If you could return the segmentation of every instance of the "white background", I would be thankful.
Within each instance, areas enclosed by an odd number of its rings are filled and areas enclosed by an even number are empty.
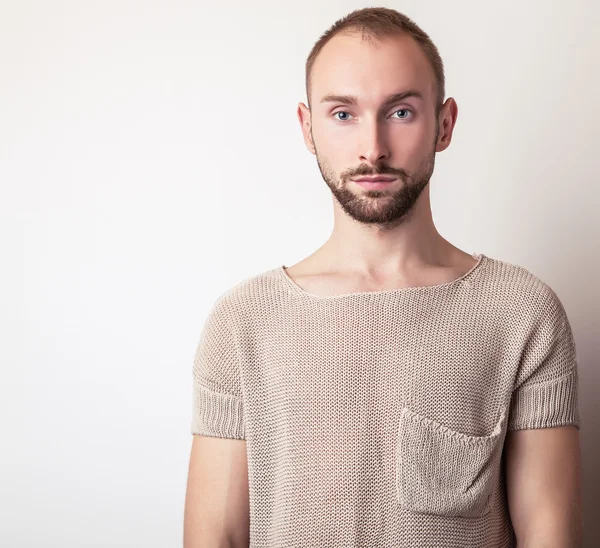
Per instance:
[[[237,282],[277,265],[295,263],[324,243],[332,228],[331,194],[321,178],[314,157],[305,149],[296,115],[297,102],[304,101],[304,62],[314,42],[336,19],[365,4],[353,1],[256,2],[148,1],[0,1],[0,134],[1,364],[0,545],[8,547],[181,547],[183,508],[190,444],[192,358],[206,314],[217,296]],[[595,1],[407,1],[383,3],[411,16],[435,40],[446,66],[447,96],[455,97],[460,111],[451,146],[437,157],[430,191],[437,229],[458,247],[525,266],[549,284],[561,298],[573,326],[579,359],[587,548],[600,544],[597,510],[600,446],[598,395],[599,271],[600,9]]]

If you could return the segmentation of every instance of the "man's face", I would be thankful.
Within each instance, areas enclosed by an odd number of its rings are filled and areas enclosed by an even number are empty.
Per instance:
[[[392,225],[402,221],[415,204],[433,173],[438,129],[435,107],[437,88],[433,71],[425,55],[410,37],[403,35],[386,38],[381,41],[361,41],[360,35],[342,35],[332,37],[316,58],[311,75],[311,124],[310,131],[319,168],[324,179],[345,212],[361,223]],[[396,178],[381,188],[375,189],[359,185],[354,179],[378,174]],[[416,92],[420,97],[410,95],[387,102],[388,98],[401,92]],[[354,103],[340,96],[355,97]]]

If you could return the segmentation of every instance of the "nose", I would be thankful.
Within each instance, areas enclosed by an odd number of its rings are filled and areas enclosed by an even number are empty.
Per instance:
[[[383,127],[376,119],[368,123],[365,123],[361,130],[362,134],[361,136],[360,153],[359,158],[361,162],[375,165],[380,163],[389,157],[389,152]]]

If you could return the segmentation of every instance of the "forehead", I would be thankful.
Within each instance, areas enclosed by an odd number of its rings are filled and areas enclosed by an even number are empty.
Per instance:
[[[407,34],[396,35],[379,39],[363,40],[359,34],[337,34],[323,48],[315,59],[311,74],[311,95],[314,102],[318,103],[323,96],[334,93],[359,95],[359,99],[374,100],[387,95],[408,89],[415,89],[422,92],[426,101],[433,101],[436,90],[435,77],[430,62],[418,44]]]

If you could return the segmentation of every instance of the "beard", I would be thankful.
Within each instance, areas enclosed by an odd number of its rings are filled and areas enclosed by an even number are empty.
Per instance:
[[[432,151],[427,155],[418,167],[412,174],[401,168],[395,168],[381,164],[371,167],[364,164],[355,169],[347,169],[338,176],[329,166],[326,160],[319,156],[315,146],[318,167],[324,180],[345,213],[358,222],[370,225],[380,225],[386,228],[392,228],[407,220],[419,197],[429,182],[433,172],[435,163],[435,145],[437,138],[437,133]],[[397,189],[389,189],[354,191],[349,186],[353,184],[350,179],[362,176],[379,174],[396,176],[404,183]],[[398,185],[396,181],[390,185]]]

